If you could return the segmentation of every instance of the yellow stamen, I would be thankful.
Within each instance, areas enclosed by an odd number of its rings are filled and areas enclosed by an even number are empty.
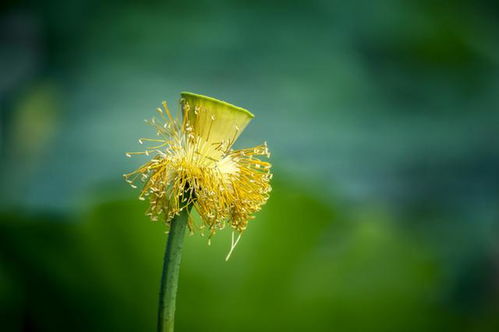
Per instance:
[[[161,214],[167,224],[186,207],[193,204],[201,218],[200,230],[208,229],[209,238],[228,224],[239,234],[235,241],[233,232],[229,258],[253,214],[258,211],[268,199],[271,188],[269,182],[272,176],[270,172],[270,163],[256,159],[260,156],[270,156],[266,143],[257,147],[238,150],[231,150],[232,146],[254,115],[243,109],[211,98],[183,92],[181,100],[182,112],[182,124],[173,118],[165,101],[162,110],[158,108],[161,120],[152,119],[146,122],[154,127],[159,137],[155,139],[141,138],[140,143],[155,142],[155,146],[147,147],[144,152],[128,152],[126,156],[139,155],[151,155],[151,159],[136,170],[123,176],[132,185],[138,179],[144,183],[139,196],[140,200],[149,199],[150,205],[146,214],[153,220],[157,220]],[[189,221],[189,227],[192,233],[197,225]]]

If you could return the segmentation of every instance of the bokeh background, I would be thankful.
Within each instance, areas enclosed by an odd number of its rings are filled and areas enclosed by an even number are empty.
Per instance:
[[[6,0],[0,6],[0,299],[1,331],[154,331],[158,290],[166,234],[164,224],[150,222],[144,215],[146,206],[120,176],[145,160],[125,158],[124,153],[140,149],[136,139],[153,133],[143,122],[164,99],[176,110],[180,91],[186,90],[219,98],[251,110],[257,116],[237,142],[240,148],[268,141],[274,166],[273,193],[268,203],[250,224],[229,262],[223,261],[230,247],[230,231],[218,233],[210,247],[200,235],[187,236],[181,271],[176,323],[177,331],[499,331],[499,4],[495,1],[277,1],[141,1],[53,0],[20,2]]]

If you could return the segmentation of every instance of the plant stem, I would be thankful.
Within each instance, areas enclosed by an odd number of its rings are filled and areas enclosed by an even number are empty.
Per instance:
[[[189,206],[183,210],[172,220],[168,237],[164,258],[160,289],[157,330],[159,332],[174,332],[174,320],[176,297],[183,244],[189,213],[192,206]]]

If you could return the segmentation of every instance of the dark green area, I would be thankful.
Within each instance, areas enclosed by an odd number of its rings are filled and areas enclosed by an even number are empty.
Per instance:
[[[188,236],[185,243],[177,309],[177,331],[301,331],[305,330],[322,331],[437,331],[448,330],[461,331],[480,330],[493,331],[499,327],[497,298],[491,291],[496,281],[490,278],[493,258],[486,255],[494,247],[485,245],[473,264],[465,267],[461,261],[449,262],[438,254],[438,244],[427,238],[422,230],[402,228],[383,211],[367,206],[357,206],[354,213],[349,213],[352,207],[329,206],[285,179],[276,181],[272,199],[243,236],[233,256],[227,263],[224,259],[230,247],[229,231],[217,233],[211,246],[199,235]],[[2,256],[2,310],[7,318],[4,322],[9,330],[33,330],[49,331],[70,329],[77,331],[101,330],[140,331],[154,330],[158,290],[165,237],[163,224],[149,222],[143,214],[145,204],[135,200],[104,200],[73,220],[48,215],[31,218],[2,214],[0,228],[0,245]],[[475,247],[463,245],[462,251],[475,251]]]

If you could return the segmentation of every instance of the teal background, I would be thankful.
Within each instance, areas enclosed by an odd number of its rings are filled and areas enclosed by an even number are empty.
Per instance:
[[[140,150],[137,139],[154,133],[143,123],[165,99],[176,111],[180,92],[185,90],[219,98],[250,110],[256,116],[235,146],[248,147],[268,141],[274,174],[272,198],[249,226],[228,263],[224,259],[230,247],[230,231],[219,232],[210,245],[198,233],[186,238],[177,305],[176,331],[499,331],[499,5],[494,1],[275,1],[141,1],[9,1],[0,3],[0,331],[154,331],[166,227],[143,216],[146,206],[120,176],[144,162],[144,158],[125,159],[124,152]]]

